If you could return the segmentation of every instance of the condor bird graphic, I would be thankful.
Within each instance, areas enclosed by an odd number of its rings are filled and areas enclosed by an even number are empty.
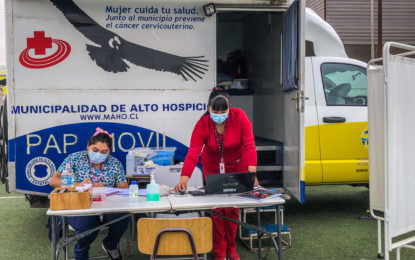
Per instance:
[[[116,34],[102,27],[84,12],[71,0],[50,0],[63,14],[70,23],[81,33],[87,38],[99,46],[94,46],[86,43],[86,48],[91,59],[95,61],[97,65],[106,71],[115,73],[128,71],[129,67],[125,60],[142,67],[159,71],[165,71],[174,73],[183,77],[186,81],[190,79],[196,81],[195,77],[202,79],[203,74],[207,71],[208,66],[203,56],[187,57],[183,57],[141,46],[128,41]]]

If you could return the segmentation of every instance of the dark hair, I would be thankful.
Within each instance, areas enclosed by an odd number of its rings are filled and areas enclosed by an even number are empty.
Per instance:
[[[209,114],[209,108],[212,108],[213,111],[218,111],[218,112],[227,110],[230,106],[230,96],[227,92],[222,89],[218,87],[215,87],[210,94],[208,102],[208,109],[205,115]]]
[[[98,142],[106,143],[111,151],[112,147],[112,143],[113,141],[108,134],[104,133],[100,133],[98,134],[93,136],[92,135],[88,141],[88,146],[95,144]]]

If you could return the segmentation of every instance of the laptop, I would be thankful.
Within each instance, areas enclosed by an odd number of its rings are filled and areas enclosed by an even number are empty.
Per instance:
[[[250,191],[253,189],[255,178],[255,173],[245,172],[247,173],[240,173],[218,174],[211,174],[207,175],[206,186],[206,194],[212,194],[235,193],[240,193]]]

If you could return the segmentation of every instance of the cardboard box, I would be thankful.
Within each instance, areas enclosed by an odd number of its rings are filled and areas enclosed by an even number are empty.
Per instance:
[[[80,209],[85,209],[89,208],[92,202],[92,196],[91,189],[83,192],[76,192],[74,187],[72,188],[66,188],[70,192],[60,193],[59,192],[65,189],[65,188],[55,188],[50,195],[50,210],[57,210]]]

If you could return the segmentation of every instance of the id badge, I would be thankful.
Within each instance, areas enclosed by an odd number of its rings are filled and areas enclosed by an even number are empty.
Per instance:
[[[220,174],[224,174],[225,172],[225,166],[224,162],[220,162],[219,164]]]

